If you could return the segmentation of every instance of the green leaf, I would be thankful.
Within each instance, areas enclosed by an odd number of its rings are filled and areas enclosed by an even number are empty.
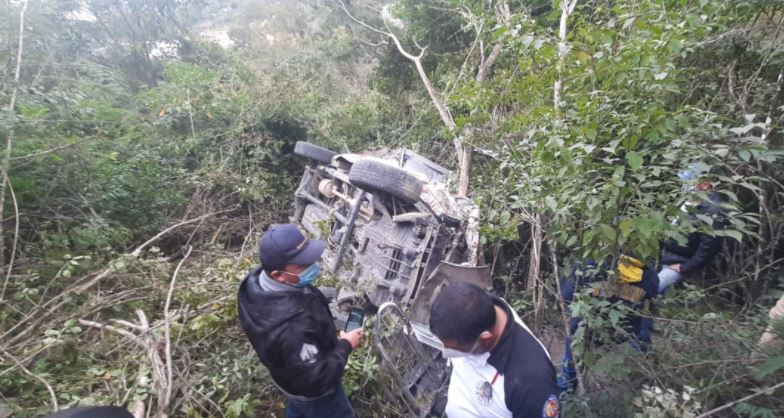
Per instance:
[[[553,212],[557,212],[557,204],[556,200],[552,197],[548,195],[545,199],[545,203],[548,208]]]
[[[641,155],[636,152],[632,151],[628,153],[627,153],[626,157],[627,161],[628,164],[631,169],[635,170],[639,169],[642,165],[643,159]]]
[[[625,315],[625,312],[622,311],[617,309],[611,309],[608,313],[609,318],[612,326],[616,326],[619,322]]]
[[[607,241],[614,242],[616,239],[617,234],[616,233],[615,229],[614,229],[610,226],[606,224],[601,224],[600,227],[602,234],[607,240]]]
[[[717,230],[713,232],[716,234],[714,235],[721,236],[725,236],[730,237],[738,241],[738,242],[742,242],[743,238],[742,234],[740,231],[734,230]]]
[[[646,238],[650,238],[655,228],[656,223],[653,219],[647,218],[641,218],[635,222],[638,231]]]

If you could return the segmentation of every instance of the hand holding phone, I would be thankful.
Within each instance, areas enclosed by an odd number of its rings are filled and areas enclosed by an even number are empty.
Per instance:
[[[345,331],[341,331],[339,334],[339,339],[345,339],[352,345],[352,349],[356,349],[358,346],[363,334],[363,329],[362,327],[364,319],[364,311],[359,308],[351,307],[345,327]]]
[[[348,341],[354,351],[358,347],[362,338],[364,329],[362,328],[357,328],[353,330],[348,332],[342,331],[339,332],[339,339],[342,339]]]

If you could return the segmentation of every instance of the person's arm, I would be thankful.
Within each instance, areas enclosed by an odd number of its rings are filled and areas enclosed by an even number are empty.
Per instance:
[[[709,234],[700,234],[700,240],[698,248],[694,255],[684,262],[680,264],[680,273],[687,273],[707,266],[716,255],[720,252],[722,243],[721,237],[708,235]]]

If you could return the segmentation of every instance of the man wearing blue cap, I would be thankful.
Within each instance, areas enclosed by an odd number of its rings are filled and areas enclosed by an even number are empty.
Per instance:
[[[343,389],[341,382],[349,354],[358,346],[363,332],[362,328],[338,334],[325,296],[312,284],[320,270],[318,262],[325,248],[323,241],[306,239],[294,224],[273,225],[263,234],[259,245],[261,266],[247,275],[240,286],[238,297],[239,316],[242,327],[261,361],[269,370],[273,382],[281,391],[286,399],[286,418],[336,418],[353,417],[353,412]]]

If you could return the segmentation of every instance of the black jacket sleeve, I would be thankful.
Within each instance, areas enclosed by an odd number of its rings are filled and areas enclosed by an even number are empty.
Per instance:
[[[282,367],[286,372],[286,376],[293,376],[292,386],[302,388],[302,392],[309,396],[317,396],[339,385],[344,372],[348,357],[352,349],[350,343],[345,339],[338,340],[337,345],[329,351],[323,351],[319,345],[316,338],[298,333],[291,333],[282,341],[281,348]]]
[[[722,241],[721,237],[701,233],[700,235],[698,247],[693,256],[681,264],[681,272],[685,273],[702,268],[709,264],[714,257],[721,251]]]
[[[559,390],[555,384],[555,380],[542,368],[541,373],[529,374],[530,384],[510,384],[511,393],[505,393],[507,407],[512,413],[514,418],[556,418],[560,416],[560,406],[558,398]],[[505,379],[513,378],[511,375]]]

